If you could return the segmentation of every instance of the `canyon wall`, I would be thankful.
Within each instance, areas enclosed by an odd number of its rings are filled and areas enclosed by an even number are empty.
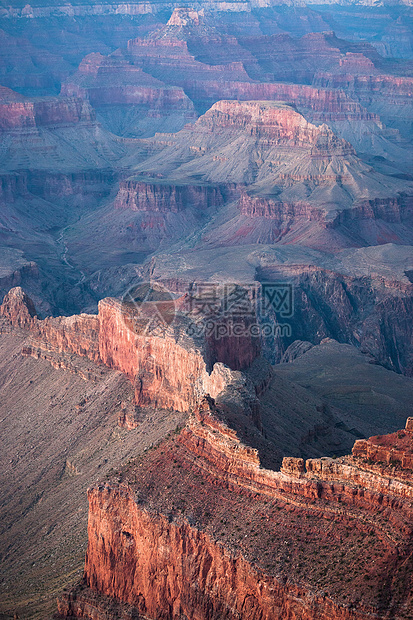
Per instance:
[[[89,542],[85,571],[85,585],[93,591],[103,592],[108,599],[101,607],[95,604],[88,605],[88,593],[68,594],[61,597],[58,605],[59,617],[83,617],[101,620],[107,616],[105,604],[111,603],[112,613],[119,611],[115,601],[121,601],[133,606],[133,613],[157,620],[164,619],[177,620],[183,617],[205,620],[235,620],[241,618],[252,620],[284,620],[288,617],[303,620],[367,620],[368,615],[358,611],[352,612],[337,607],[325,597],[312,595],[303,588],[292,585],[283,586],[276,580],[256,570],[242,557],[235,558],[207,534],[190,526],[186,520],[175,522],[162,515],[155,516],[140,508],[126,489],[112,487],[108,485],[89,490]]]
[[[307,264],[283,265],[270,266],[265,265],[257,270],[257,278],[261,281],[284,281],[292,283],[294,287],[294,316],[289,320],[295,339],[314,342],[314,334],[318,334],[320,341],[326,337],[353,344],[366,353],[370,353],[379,363],[392,370],[411,376],[413,371],[411,352],[413,333],[410,318],[413,306],[413,289],[410,283],[389,275],[385,277],[373,272],[354,274],[340,268],[331,270]],[[280,341],[277,355],[281,356],[283,346]]]
[[[114,207],[120,209],[129,209],[133,211],[145,211],[167,213],[169,212],[176,213],[189,207],[201,210],[216,207],[222,206],[224,201],[221,189],[219,187],[196,185],[170,185],[162,183],[148,183],[137,180],[129,179],[121,181],[118,193],[115,200]]]
[[[94,111],[86,102],[79,98],[73,97],[62,99],[55,98],[32,100],[21,97],[22,101],[5,101],[0,99],[0,131],[6,131],[20,129],[26,129],[40,127],[74,125],[83,122],[91,122],[95,121],[95,115]]]
[[[413,508],[411,477],[403,480],[393,468],[390,476],[359,465],[359,459],[350,457],[335,459],[311,459],[285,458],[280,472],[261,469],[256,450],[241,444],[234,431],[226,426],[212,399],[204,398],[177,439],[164,442],[143,460],[126,467],[118,481],[99,485],[89,490],[89,538],[84,577],[80,585],[59,598],[57,618],[127,618],[141,615],[157,620],[177,620],[183,616],[203,620],[252,620],[331,620],[404,619],[403,605],[393,604],[391,616],[387,614],[389,602],[370,603],[369,579],[381,580],[391,567],[404,579],[402,566],[411,561],[411,549],[408,542],[411,530],[409,522]],[[310,573],[318,563],[325,564],[330,546],[340,552],[347,578],[344,585],[333,579],[331,589],[338,587],[334,596],[320,591],[311,581]],[[286,544],[292,549],[296,544],[300,564],[288,567],[288,553],[280,567],[267,562]],[[355,547],[359,562],[354,564],[346,557],[353,544],[349,539],[349,531],[362,533],[372,542],[364,548]],[[369,575],[363,580],[358,567],[370,564]],[[333,520],[334,528],[325,540],[325,524]],[[303,561],[308,569],[304,578],[298,576]],[[334,572],[337,563],[337,555],[328,560]],[[376,565],[379,545],[383,562]],[[396,595],[388,584],[389,601]],[[320,558],[321,537],[326,543]],[[289,522],[299,519],[290,532]],[[158,491],[152,489],[156,478]]]
[[[125,374],[134,384],[137,405],[186,411],[194,407],[201,395],[208,392],[213,398],[238,379],[238,375],[221,362],[234,362],[235,369],[249,367],[259,354],[257,343],[250,338],[223,339],[218,348],[212,349],[213,343],[209,343],[210,351],[203,340],[195,341],[185,333],[185,323],[176,330],[174,326],[158,325],[158,333],[151,321],[161,310],[165,319],[168,312],[175,312],[174,302],[170,301],[162,308],[155,304],[148,316],[140,317],[136,308],[115,299],[108,298],[99,302],[99,315],[82,314],[69,317],[49,317],[42,320],[37,317],[33,302],[18,286],[6,295],[0,309],[0,315],[13,325],[29,331],[32,337],[31,344],[24,347],[24,354],[51,360],[50,353],[71,353],[118,370]],[[234,358],[231,347],[233,343],[238,357]]]
[[[308,498],[320,498],[333,502],[340,502],[373,510],[379,506],[402,506],[404,498],[413,502],[413,489],[403,476],[398,476],[397,471],[393,471],[391,476],[384,476],[379,473],[364,468],[360,469],[358,462],[350,457],[309,459],[304,463],[303,459],[288,457],[284,459],[281,473],[261,468],[257,451],[242,444],[237,437],[235,432],[230,429],[216,417],[214,404],[204,398],[179,438],[190,454],[196,458],[200,466],[229,483],[241,486],[253,491],[276,497],[280,497],[285,492]],[[411,448],[413,437],[411,432],[405,431],[409,436],[407,440]],[[386,436],[388,444],[392,444],[394,436]],[[359,450],[356,446],[355,454],[359,455]]]
[[[326,213],[321,209],[313,204],[303,201],[291,203],[277,201],[273,199],[260,196],[252,196],[243,190],[237,203],[241,213],[250,217],[262,217],[274,220],[280,231],[280,238],[301,220],[323,222],[325,228],[333,229],[363,220],[369,221],[380,220],[391,223],[409,222],[413,213],[413,197],[401,195],[394,197],[359,200],[349,209],[344,209],[338,212],[335,217],[326,219]],[[314,177],[308,177],[308,180],[314,180]]]
[[[129,63],[124,59],[116,57],[106,57],[98,53],[94,53],[85,57],[79,66],[78,71],[63,84],[61,94],[65,96],[86,99],[95,107],[124,104],[129,105],[148,106],[152,109],[162,110],[167,114],[175,109],[189,112],[193,110],[192,104],[181,88],[168,85],[146,73],[140,68]]]
[[[383,121],[391,127],[397,128],[407,136],[411,136],[411,97],[413,86],[413,78],[388,75],[384,75],[370,70],[363,71],[361,75],[355,70],[355,75],[351,70],[347,72],[344,64],[336,73],[322,72],[317,73],[314,78],[314,85],[318,87],[344,90],[349,96],[373,113],[380,115]]]

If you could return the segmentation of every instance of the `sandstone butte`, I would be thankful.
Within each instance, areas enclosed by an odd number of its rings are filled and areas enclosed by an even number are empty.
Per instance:
[[[61,366],[65,354],[79,355],[120,370],[134,382],[137,403],[189,412],[186,427],[128,464],[112,478],[89,489],[89,537],[84,576],[77,587],[60,595],[56,618],[124,619],[275,620],[383,620],[412,618],[413,535],[413,419],[408,419],[405,430],[356,442],[351,456],[319,459],[284,458],[280,472],[262,468],[257,450],[243,443],[225,421],[222,394],[232,388],[249,400],[242,372],[232,371],[220,361],[211,367],[207,346],[177,337],[144,336],[130,326],[131,317],[119,301],[107,299],[100,302],[98,315],[38,319],[34,305],[21,288],[11,289],[0,309],[2,320],[31,333],[31,342],[22,353],[41,357]],[[240,351],[249,351],[250,358],[244,357],[245,367],[256,362],[257,350],[240,347]],[[259,428],[259,412],[251,405],[251,420]],[[255,392],[266,389],[262,376],[257,379]]]

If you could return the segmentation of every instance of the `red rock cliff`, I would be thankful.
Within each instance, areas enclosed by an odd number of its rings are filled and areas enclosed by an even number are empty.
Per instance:
[[[411,601],[408,585],[412,572],[411,517],[413,511],[411,479],[404,481],[360,469],[352,459],[312,459],[305,464],[302,459],[284,459],[282,472],[274,472],[261,469],[256,451],[240,444],[234,432],[219,419],[213,402],[205,399],[177,442],[167,440],[142,461],[125,468],[117,484],[102,485],[89,490],[89,540],[83,584],[59,600],[59,618],[126,618],[132,613],[154,619],[177,620],[184,616],[201,620],[270,619],[330,620],[407,619]],[[384,587],[387,593],[386,602],[380,597]]]
[[[95,121],[95,114],[92,108],[85,102],[81,99],[74,97],[68,98],[53,98],[34,100],[23,98],[23,101],[5,101],[0,99],[0,131],[5,131],[18,129],[25,129],[38,127],[74,125],[83,122],[91,122]]]
[[[159,336],[151,332],[145,333],[145,326],[136,326],[136,312],[120,301],[108,298],[100,302],[98,315],[83,314],[69,317],[51,317],[41,320],[36,316],[34,306],[19,286],[9,292],[0,308],[0,314],[13,325],[29,330],[32,335],[32,344],[24,348],[24,353],[38,357],[44,352],[72,353],[121,371],[135,384],[136,404],[164,408],[170,408],[180,411],[189,411],[196,403],[200,395],[208,393],[215,397],[234,381],[232,371],[221,363],[214,364],[212,370],[208,370],[211,365],[205,342],[197,343],[185,334],[185,326],[176,334],[174,329],[163,331]],[[259,354],[258,348],[249,339],[250,347],[243,337],[237,350],[241,357],[235,361],[243,367],[249,366]],[[218,351],[225,358],[230,342]],[[165,310],[175,312],[173,300]],[[215,350],[213,362],[221,362]]]
[[[295,585],[281,586],[276,580],[257,571],[242,557],[235,558],[203,532],[191,527],[185,520],[172,522],[163,515],[151,515],[139,507],[127,490],[107,486],[89,490],[89,540],[97,541],[89,545],[86,562],[86,585],[93,591],[104,592],[115,614],[119,611],[112,603],[119,600],[133,606],[134,611],[148,618],[177,620],[183,617],[205,620],[233,620],[238,619],[283,620],[288,617],[304,620],[367,620],[367,615],[336,608],[330,600],[312,595]],[[96,603],[88,604],[88,592],[63,596],[59,601],[59,614],[64,617],[85,617],[100,620],[107,616],[104,600],[100,608]]]
[[[134,211],[143,211],[167,213],[170,212],[176,213],[189,207],[202,210],[211,207],[217,207],[223,204],[223,198],[220,189],[216,187],[206,186],[184,185],[170,185],[158,183],[147,183],[136,180],[130,179],[121,182],[118,194],[115,200],[115,208],[124,209],[130,209]]]

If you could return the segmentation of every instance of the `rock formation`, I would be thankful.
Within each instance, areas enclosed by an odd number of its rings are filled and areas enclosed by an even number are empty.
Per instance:
[[[155,131],[167,127],[174,130],[178,130],[196,117],[192,104],[181,88],[170,86],[144,72],[138,67],[117,56],[105,57],[100,54],[91,54],[83,59],[76,74],[63,84],[62,95],[79,97],[90,102],[99,113],[106,125],[117,133],[126,134],[121,129],[123,124],[129,127],[127,136],[140,136],[153,135]],[[135,124],[131,121],[135,118]]]
[[[8,97],[7,89],[2,89],[0,96],[0,131],[34,128],[38,127],[75,125],[82,122],[90,122],[95,120],[95,114],[92,108],[85,103],[82,99],[73,97],[64,99],[54,98],[46,98],[39,100],[33,100],[23,97],[16,97],[15,101],[12,97]]]
[[[384,8],[365,0],[304,7],[298,0],[113,3],[50,4],[49,0],[11,1],[0,7],[0,294],[5,296],[0,312],[1,499],[0,555],[6,566],[0,616],[46,616],[42,587],[54,592],[79,570],[85,531],[80,495],[90,484],[90,538],[84,582],[60,598],[60,616],[102,618],[223,619],[406,620],[411,612],[411,422],[400,432],[400,416],[412,416],[413,314],[412,56],[411,9],[400,0]],[[221,298],[212,319],[189,309],[197,285],[223,286],[234,293],[249,291],[248,312],[240,317],[227,312]],[[289,308],[263,303],[265,287],[290,291]],[[131,294],[140,282],[149,282],[158,292],[149,302]],[[116,471],[132,455],[139,459]],[[157,295],[164,284],[169,295]]]
[[[376,463],[393,468],[400,468],[407,471],[407,476],[413,468],[413,420],[409,417],[407,421],[405,430],[402,430],[390,435],[372,437],[367,440],[358,440],[355,444],[353,450],[353,457],[366,459],[368,463]]]
[[[13,325],[29,331],[32,336],[31,344],[24,347],[23,354],[53,360],[49,352],[61,354],[71,353],[118,370],[125,374],[135,386],[135,397],[137,405],[184,411],[189,411],[196,403],[200,394],[209,393],[216,397],[238,379],[224,363],[232,366],[233,370],[248,368],[259,355],[259,347],[256,338],[245,336],[223,338],[216,344],[213,337],[206,340],[192,338],[186,334],[185,320],[180,324],[165,322],[169,311],[174,319],[175,304],[172,299],[162,309],[159,303],[142,315],[140,311],[124,302],[109,298],[99,302],[99,314],[64,317],[49,317],[41,321],[36,315],[33,303],[19,286],[7,294],[0,308],[0,315]],[[165,321],[157,324],[156,317],[160,311]]]
[[[102,484],[89,490],[89,541],[83,582],[59,600],[59,618],[80,617],[104,618],[106,608],[126,619],[126,603],[130,613],[144,614],[151,618],[175,618],[196,615],[200,618],[284,618],[286,613],[302,618],[341,619],[395,618],[407,618],[410,596],[405,588],[411,564],[409,516],[412,510],[411,469],[401,478],[393,467],[391,477],[359,464],[359,457],[308,460],[285,458],[280,473],[261,469],[256,451],[242,445],[234,432],[219,420],[213,400],[205,398],[176,442],[165,441],[144,461],[128,467],[122,473],[120,484]],[[155,471],[169,481],[160,493],[150,490]],[[387,598],[383,600],[377,589],[388,577],[389,563],[397,573],[387,585]],[[243,521],[233,519],[240,501],[243,506]],[[322,568],[327,559],[330,568],[326,582]],[[321,544],[323,551],[322,557],[312,549]],[[166,465],[172,449],[174,457],[170,466]],[[359,542],[368,537],[368,546]],[[196,492],[201,480],[202,493]]]
[[[192,185],[168,185],[164,183],[152,183],[144,182],[137,180],[129,179],[120,183],[120,187],[114,204],[115,208],[124,209],[129,209],[133,211],[141,211],[167,213],[168,212],[176,213],[185,209],[189,206],[201,211],[205,210],[211,207],[216,208],[222,206],[224,200],[219,187]]]
[[[238,203],[239,215],[205,233],[204,240],[209,244],[229,245],[278,242],[307,244],[318,249],[338,249],[353,244],[374,244],[397,239],[401,243],[411,243],[412,185],[378,173],[359,159],[349,143],[337,137],[327,125],[316,126],[309,122],[291,106],[278,102],[258,102],[221,101],[215,104],[194,124],[171,136],[156,136],[151,142],[154,154],[135,166],[138,177],[161,176],[177,184],[194,182],[238,188],[240,197]]]

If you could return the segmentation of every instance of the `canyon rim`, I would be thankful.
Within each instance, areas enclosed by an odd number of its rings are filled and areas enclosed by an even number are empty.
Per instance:
[[[389,620],[411,620],[413,616],[413,8],[410,0],[202,0],[196,1],[66,2],[3,0],[0,9],[0,620]]]

